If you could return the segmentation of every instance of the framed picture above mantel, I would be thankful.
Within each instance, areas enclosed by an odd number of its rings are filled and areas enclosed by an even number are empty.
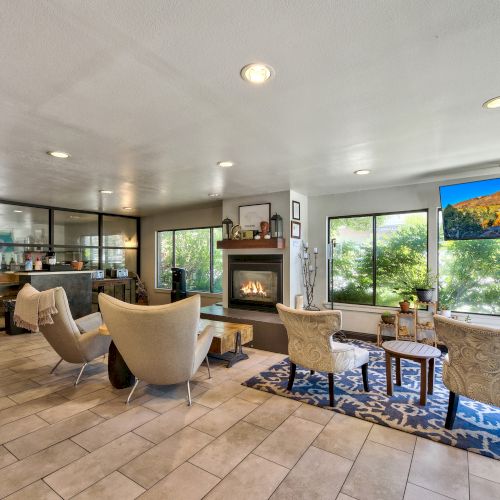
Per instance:
[[[263,203],[261,204],[243,205],[239,207],[239,223],[242,231],[247,231],[251,230],[256,231],[261,231],[260,223],[264,221],[269,224],[271,216],[271,203]]]

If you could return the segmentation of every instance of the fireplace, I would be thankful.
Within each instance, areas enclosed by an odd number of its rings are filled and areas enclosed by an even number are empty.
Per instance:
[[[228,273],[229,307],[272,311],[276,312],[276,303],[282,302],[283,288],[283,259],[282,255],[229,255]]]

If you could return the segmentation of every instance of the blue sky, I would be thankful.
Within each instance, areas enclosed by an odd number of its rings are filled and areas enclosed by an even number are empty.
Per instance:
[[[442,208],[444,208],[448,205],[480,196],[488,195],[500,191],[500,178],[496,179],[493,179],[468,183],[440,187],[441,201]]]

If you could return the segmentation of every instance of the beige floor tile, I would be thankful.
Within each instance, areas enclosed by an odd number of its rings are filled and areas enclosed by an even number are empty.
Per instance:
[[[224,402],[230,399],[245,390],[245,387],[238,383],[231,380],[229,380],[213,388],[208,390],[201,395],[195,398],[195,401],[200,404],[210,408],[215,408]]]
[[[206,496],[207,500],[232,500],[236,499],[255,500],[263,500],[268,499],[289,471],[289,469],[252,454],[247,457],[228,475]]]
[[[159,443],[202,416],[210,410],[206,407],[195,403],[191,406],[182,404],[170,410],[156,418],[134,430],[135,433],[155,443]]]
[[[58,392],[61,395],[71,400],[79,398],[86,395],[97,391],[103,389],[107,389],[111,391],[112,387],[108,379],[104,380],[100,380],[86,379],[80,382],[77,387],[74,387],[74,378],[69,376],[68,380],[69,384],[65,383],[66,387]]]
[[[469,496],[468,473],[467,452],[463,450],[418,437],[414,453],[408,481],[416,485],[458,500],[467,500]]]
[[[7,450],[4,446],[0,446],[0,469],[17,461],[16,457]]]
[[[149,395],[149,399],[142,405],[158,413],[163,413],[182,404],[186,404],[183,399],[173,399],[165,395],[157,396]]]
[[[82,432],[102,422],[102,418],[88,411],[85,411],[65,420],[42,428],[36,431],[21,437],[6,444],[6,448],[18,458],[22,459]]]
[[[0,386],[0,396],[7,396],[11,395],[34,388],[40,388],[39,384],[36,383],[30,380],[21,380],[21,381],[10,383]]]
[[[373,424],[356,418],[336,413],[315,441],[314,446],[339,455],[350,460],[354,460],[362,447],[370,431]]]
[[[67,401],[60,405],[50,408],[39,413],[39,416],[50,423],[54,423],[70,417],[76,414],[94,407],[102,403],[113,399],[117,397],[116,395],[105,389],[100,390],[73,400]]]
[[[500,499],[500,483],[491,481],[471,474],[470,477],[470,500],[487,500]]]
[[[187,403],[187,385],[188,384],[184,383],[177,384],[168,386],[148,385],[146,387],[146,391],[154,395],[166,396],[172,399],[175,399],[183,401]],[[190,385],[191,395],[193,399],[198,396],[205,392],[208,389],[201,382],[191,381]]]
[[[30,484],[76,460],[84,456],[86,452],[81,447],[70,441],[64,441],[23,460],[14,463],[0,470],[0,497],[10,494]]]
[[[152,448],[123,467],[120,471],[145,488],[149,488],[168,474],[212,441],[212,437],[195,429],[187,427]]]
[[[262,457],[289,468],[293,467],[318,435],[323,429],[322,425],[293,416],[290,416],[283,424],[274,431],[254,450],[254,454]]]
[[[29,415],[0,427],[0,444],[3,444],[7,442],[46,426],[48,425],[45,421],[36,415]]]
[[[408,433],[380,425],[374,424],[369,434],[367,439],[408,453],[413,453],[416,441],[416,436]]]
[[[103,422],[73,437],[72,440],[84,448],[88,451],[93,451],[98,448],[127,433],[158,416],[156,412],[139,406],[117,416]]]
[[[497,460],[477,454],[477,453],[468,452],[468,460],[469,472],[474,475],[492,481],[500,483],[500,460]]]
[[[336,499],[337,500],[358,500],[354,498],[344,494],[345,493],[339,493],[339,494]]]
[[[244,419],[245,421],[272,431],[276,429],[279,425],[299,407],[301,403],[290,399],[274,395],[266,401]]]
[[[107,419],[112,418],[121,414],[125,412],[134,407],[141,406],[152,398],[152,396],[148,394],[142,394],[141,396],[138,390],[138,397],[132,399],[128,405],[124,403],[126,403],[126,397],[120,397],[101,404],[92,408],[91,411]]]
[[[176,469],[141,496],[141,500],[200,500],[219,482],[219,478],[187,462]]]
[[[191,458],[190,462],[207,471],[221,478],[223,478],[247,456],[269,435],[270,431],[266,430],[243,421],[239,422]]]
[[[41,479],[12,494],[7,497],[10,500],[60,500],[60,497],[47,485]]]
[[[80,500],[92,500],[96,499],[103,500],[133,500],[142,494],[146,490],[128,478],[117,471],[115,471],[91,486],[73,498]]]
[[[58,392],[65,387],[72,378],[69,378],[58,381],[49,385],[38,386],[15,394],[10,395],[10,398],[18,404],[22,403]]]
[[[60,495],[64,498],[69,498],[81,492],[96,482],[102,479],[131,460],[148,450],[153,445],[137,435],[129,433],[94,451],[55,472],[44,479],[46,483]]]
[[[271,394],[251,388],[247,388],[236,396],[238,397],[252,403],[258,404],[260,405],[272,396]]]
[[[370,441],[367,441],[358,456],[342,488],[342,492],[359,500],[372,499],[399,500],[403,497],[411,461],[411,454]]]
[[[57,395],[50,395],[35,400],[29,401],[23,404],[17,405],[0,411],[0,426],[16,420],[39,412],[44,410],[61,404],[68,401],[64,398]]]
[[[215,437],[219,436],[252,411],[257,408],[256,404],[234,397],[203,416],[190,424],[190,426]]]
[[[299,500],[306,500],[313,499],[318,500],[335,498],[339,492],[351,468],[353,462],[344,458],[314,447],[308,449],[278,488],[271,498],[273,500],[286,500],[290,499]]]
[[[15,405],[15,402],[11,399],[8,397],[0,397],[0,410],[11,407]]]
[[[449,497],[447,497],[431,491],[409,483],[407,483],[404,498],[404,500],[449,500]]]
[[[312,421],[322,425],[326,425],[330,421],[334,414],[331,410],[327,410],[319,407],[304,403],[292,414],[297,417]]]

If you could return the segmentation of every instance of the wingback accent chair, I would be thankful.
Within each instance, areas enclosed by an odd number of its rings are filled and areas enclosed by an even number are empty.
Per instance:
[[[153,384],[164,385],[177,384],[183,382],[187,383],[188,402],[191,406],[190,381],[207,355],[211,344],[214,332],[213,327],[207,326],[198,336],[198,328],[200,317],[200,296],[198,295],[170,304],[154,306],[149,306],[130,304],[101,293],[98,298],[104,321],[117,348],[127,365],[136,378],[136,382],[127,400],[128,403],[140,380]]]
[[[434,318],[437,336],[448,348],[448,354],[444,357],[443,368],[443,382],[450,392],[447,417],[445,423],[445,427],[451,430],[453,426],[459,401],[459,394],[480,402],[500,407],[500,329],[471,324],[435,315]]]
[[[334,373],[339,373],[361,367],[364,389],[369,392],[368,373],[369,351],[350,344],[334,342],[331,336],[340,330],[342,320],[341,311],[334,310],[316,311],[309,311],[292,309],[281,304],[277,304],[279,314],[286,328],[288,336],[288,347],[290,362],[290,375],[287,389],[291,392],[296,372],[296,364],[313,371],[327,372],[329,384],[329,394],[330,406],[334,407]]]
[[[101,313],[94,313],[81,318],[75,321],[72,316],[65,290],[61,287],[56,287],[54,291],[55,305],[58,313],[53,315],[53,324],[47,324],[40,327],[41,332],[52,347],[61,358],[51,371],[52,374],[62,361],[83,364],[73,385],[77,385],[87,364],[98,357],[105,355],[108,351],[111,340],[109,336],[100,334],[98,329],[102,322]]]

